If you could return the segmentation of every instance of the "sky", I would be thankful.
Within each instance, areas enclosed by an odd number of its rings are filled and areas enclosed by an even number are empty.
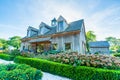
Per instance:
[[[39,28],[40,23],[43,22],[50,25],[51,21],[54,17],[57,18],[61,15],[66,19],[68,23],[74,21],[82,19],[84,19],[85,26],[86,32],[90,30],[94,31],[97,37],[97,40],[105,40],[105,38],[111,36],[115,37],[120,38],[120,0],[0,0],[0,38],[3,38],[8,39],[13,36],[19,36],[23,37],[26,36],[28,26],[32,26],[36,28]]]

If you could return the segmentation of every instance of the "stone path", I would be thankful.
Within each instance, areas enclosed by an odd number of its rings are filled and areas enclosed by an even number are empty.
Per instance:
[[[51,74],[50,73],[42,72],[43,74],[42,80],[72,80],[64,77],[63,77]],[[0,64],[13,64],[15,62],[11,61],[8,61],[0,59]]]

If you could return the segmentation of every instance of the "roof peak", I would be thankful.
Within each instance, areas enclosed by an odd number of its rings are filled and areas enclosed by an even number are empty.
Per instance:
[[[60,15],[57,20],[58,21],[66,21],[66,19],[62,16]]]

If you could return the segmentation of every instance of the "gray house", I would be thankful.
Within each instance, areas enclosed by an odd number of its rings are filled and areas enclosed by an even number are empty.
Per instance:
[[[89,42],[90,52],[91,53],[93,54],[97,52],[103,54],[109,54],[109,48],[110,46],[108,42],[106,41],[98,41],[94,42]]]
[[[67,22],[66,19],[61,16],[60,15],[58,19],[54,18],[55,19],[51,20],[51,24],[50,26],[43,22],[40,23],[39,28],[39,29],[34,28],[29,26],[27,30],[27,34],[26,37],[25,37],[20,41],[22,41],[21,46],[21,50],[20,48],[21,52],[23,50],[30,50],[36,52],[34,53],[38,53],[51,50],[58,50],[63,51],[68,50],[77,51],[82,54],[85,54],[86,52],[86,43],[85,30],[84,21],[83,19],[75,21],[74,21],[70,23]]]

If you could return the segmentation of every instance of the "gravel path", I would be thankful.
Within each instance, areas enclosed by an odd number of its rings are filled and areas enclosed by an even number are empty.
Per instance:
[[[11,61],[8,61],[0,59],[0,64],[13,64],[15,62]]]
[[[50,73],[42,72],[43,74],[42,80],[72,80],[64,77],[63,77],[51,74]],[[13,64],[15,62],[11,61],[8,61],[0,59],[0,64]]]

